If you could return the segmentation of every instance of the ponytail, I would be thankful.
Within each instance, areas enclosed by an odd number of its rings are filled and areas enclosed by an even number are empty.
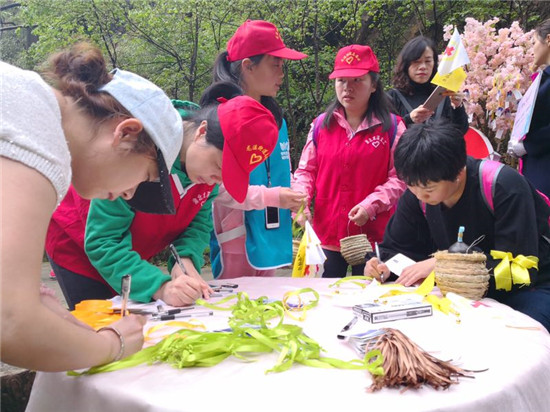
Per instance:
[[[215,61],[213,71],[213,82],[230,82],[240,87],[241,83],[241,74],[242,60],[231,62],[227,61],[228,52],[224,51],[219,54]],[[260,102],[265,107],[272,113],[276,121],[278,127],[281,128],[283,116],[282,110],[274,98],[269,96],[262,96]],[[260,63],[264,55],[257,55],[249,57],[249,58],[255,66]]]
[[[206,120],[208,125],[205,138],[207,142],[220,150],[223,150],[225,140],[220,126],[217,109],[220,103],[217,99],[223,98],[228,100],[237,96],[243,95],[242,89],[236,84],[229,81],[219,82],[214,83],[205,89],[200,99],[200,104],[201,108],[193,114],[190,120],[193,127],[197,128],[202,121]],[[189,135],[189,130],[186,128],[185,135]]]

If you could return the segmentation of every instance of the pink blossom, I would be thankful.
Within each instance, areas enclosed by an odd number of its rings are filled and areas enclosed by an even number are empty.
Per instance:
[[[468,76],[463,86],[463,90],[468,90],[468,101],[465,106],[468,114],[472,116],[472,126],[481,129],[494,143],[496,133],[502,130],[502,138],[506,139],[511,131],[518,102],[509,93],[518,90],[523,95],[531,83],[530,77],[532,73],[530,66],[533,62],[533,31],[524,32],[518,22],[513,22],[509,28],[502,28],[497,31],[495,26],[499,19],[495,17],[483,23],[471,18],[466,18],[462,40],[470,59],[470,63],[466,68]],[[444,37],[447,41],[451,37],[454,27],[449,25],[444,27]],[[505,106],[508,110],[505,115]],[[494,123],[494,129],[490,126]]]

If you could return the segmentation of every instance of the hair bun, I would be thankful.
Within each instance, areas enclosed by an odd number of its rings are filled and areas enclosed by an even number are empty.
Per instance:
[[[68,50],[58,53],[51,58],[51,66],[56,77],[63,81],[69,82],[74,81],[85,84],[87,92],[95,92],[98,88],[107,83],[111,80],[112,76],[107,72],[106,63],[100,50],[96,47],[88,43],[82,42],[75,44]]]

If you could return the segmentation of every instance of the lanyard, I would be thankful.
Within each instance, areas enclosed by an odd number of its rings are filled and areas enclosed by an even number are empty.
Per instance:
[[[266,168],[267,176],[267,187],[271,187],[271,182],[270,165],[270,160],[271,159],[267,158],[264,163]]]

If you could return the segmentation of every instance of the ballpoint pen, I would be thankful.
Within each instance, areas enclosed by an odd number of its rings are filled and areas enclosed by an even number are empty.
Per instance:
[[[121,317],[124,317],[126,314],[126,310],[129,296],[131,287],[131,275],[127,274],[122,277],[121,284],[121,294],[122,298],[121,311]]]
[[[375,248],[376,256],[378,260],[379,264],[382,263],[382,260],[381,260],[379,247],[377,242],[375,242]],[[384,280],[384,275],[382,272],[380,275],[381,282],[385,281]]]
[[[176,263],[180,268],[184,275],[191,276],[186,270],[176,249],[174,245],[170,243],[169,248],[171,253]],[[205,298],[210,297],[214,297],[211,295],[209,290],[203,290],[202,295]]]
[[[358,319],[357,315],[356,317],[355,315],[350,322],[344,326],[340,332],[337,336],[338,339],[345,339],[345,337],[342,333],[347,331],[353,327],[357,321]]]
[[[152,319],[152,320],[159,321],[174,320],[180,318],[191,318],[198,317],[211,316],[213,315],[213,311],[209,311],[207,312],[183,313],[166,315],[168,314],[154,315]]]
[[[188,275],[187,271],[186,271],[182,261],[174,245],[170,243],[169,248],[171,253],[176,263],[180,268],[182,271],[184,275]]]
[[[160,315],[173,315],[178,314],[184,311],[195,309],[195,306],[189,306],[187,307],[177,308],[173,309],[165,310],[160,313]]]

